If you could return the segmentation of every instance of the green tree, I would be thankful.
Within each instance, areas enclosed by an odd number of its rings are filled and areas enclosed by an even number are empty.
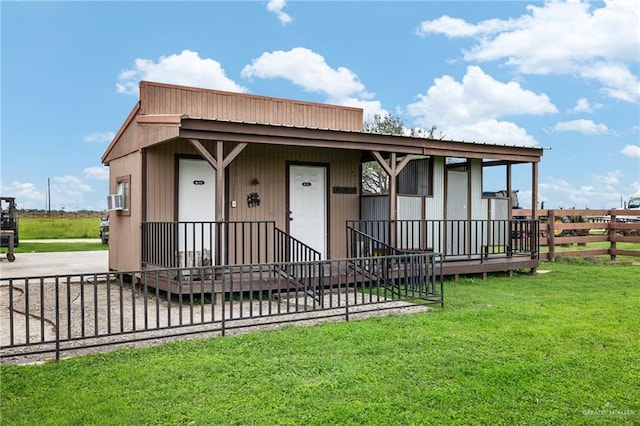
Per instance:
[[[367,133],[385,134],[392,135],[401,135],[419,138],[437,139],[442,140],[444,136],[441,131],[436,138],[437,126],[433,126],[428,130],[417,128],[407,128],[403,120],[398,117],[391,114],[375,114],[373,118],[363,124],[363,131]],[[380,164],[376,160],[363,163],[362,182],[363,191],[367,193],[382,194],[389,194],[389,177]]]

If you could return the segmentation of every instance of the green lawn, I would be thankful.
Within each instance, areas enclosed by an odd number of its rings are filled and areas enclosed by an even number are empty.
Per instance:
[[[56,252],[85,251],[108,250],[108,245],[99,243],[75,242],[70,243],[64,242],[52,242],[42,243],[20,242],[19,247],[14,248],[15,254],[24,253],[33,253]],[[8,249],[3,248],[1,253],[6,253]]]
[[[488,279],[466,278],[445,283],[445,308],[426,313],[267,331],[82,357],[42,365],[1,367],[2,424],[46,425],[189,424],[323,425],[398,424],[470,425],[477,424],[517,425],[640,424],[640,307],[639,265],[596,265],[578,260],[542,264],[540,269],[550,271],[536,275],[493,276]]]
[[[99,238],[100,217],[64,218],[19,218],[19,236],[20,240],[35,239],[50,239],[73,238]]]

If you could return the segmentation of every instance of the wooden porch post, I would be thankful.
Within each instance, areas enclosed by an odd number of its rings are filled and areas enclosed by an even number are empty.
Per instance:
[[[224,154],[224,141],[216,141],[216,150],[215,159],[199,140],[195,139],[189,139],[189,141],[196,150],[216,171],[216,192],[214,213],[215,221],[219,223],[226,221],[224,205],[225,196],[224,192],[225,184],[225,169],[242,151],[248,144],[246,143],[238,143],[225,159]],[[216,233],[217,239],[216,247],[222,247],[221,234],[221,225],[219,225]],[[216,264],[222,264],[222,250],[216,250]]]
[[[237,157],[248,144],[246,143],[238,143],[225,159],[224,154],[224,141],[216,141],[216,152],[215,159],[210,153],[202,144],[199,140],[193,139],[188,140],[196,150],[216,171],[216,196],[214,217],[217,222],[222,222],[225,220],[224,203],[225,176],[224,171],[229,164]]]
[[[376,151],[372,151],[372,153],[378,162],[389,176],[389,219],[391,223],[397,221],[397,176],[413,157],[413,155],[409,154],[405,155],[399,163],[397,161],[397,154],[394,152],[390,154],[389,164],[386,162],[380,153]],[[390,232],[390,245],[396,248],[396,227],[391,225]]]
[[[531,201],[532,205],[532,221],[535,221],[537,219],[538,187],[538,162],[532,162],[532,197]],[[533,227],[538,234],[534,240],[534,241],[538,241],[539,233],[538,227]],[[537,268],[531,268],[531,273],[535,273]],[[536,248],[538,252],[538,258],[540,258],[539,255],[540,248],[539,246]]]
[[[513,213],[512,211],[514,207],[512,201],[512,170],[511,163],[506,164],[506,189],[508,200],[509,200],[508,205],[508,220],[511,220],[513,217]]]
[[[532,205],[532,220],[537,220],[538,188],[538,162],[533,162],[532,165],[532,197],[531,201]]]
[[[225,219],[223,198],[224,200],[224,171],[225,169],[223,165],[224,150],[224,143],[221,141],[216,141],[216,151],[217,167],[215,167],[216,173],[216,188],[215,211],[215,218],[216,222],[223,222]]]

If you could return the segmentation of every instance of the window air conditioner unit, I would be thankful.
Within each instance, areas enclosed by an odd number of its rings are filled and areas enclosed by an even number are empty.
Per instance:
[[[108,204],[108,210],[123,210],[124,208],[124,196],[121,194],[113,194],[108,196],[107,200]]]

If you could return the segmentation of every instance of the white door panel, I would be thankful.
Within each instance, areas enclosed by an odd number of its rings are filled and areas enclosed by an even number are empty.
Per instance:
[[[327,210],[326,205],[327,171],[325,167],[292,165],[289,170],[290,217],[289,230],[292,236],[321,253],[321,258],[326,259]]]
[[[178,222],[208,222],[206,223],[196,223],[180,224],[178,232],[178,245],[179,266],[197,266],[206,257],[213,264],[214,234],[215,228],[208,223],[215,221],[215,171],[212,166],[203,160],[181,158],[179,162],[178,205]]]

